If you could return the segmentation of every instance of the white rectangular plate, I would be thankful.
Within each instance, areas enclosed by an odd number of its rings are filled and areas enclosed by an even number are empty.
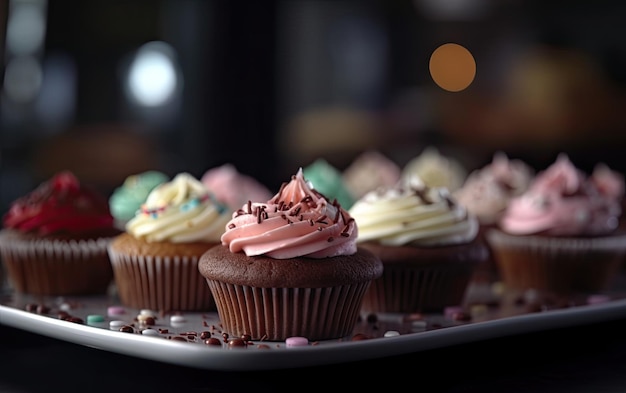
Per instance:
[[[229,371],[250,371],[326,365],[400,355],[505,336],[614,320],[626,316],[626,301],[623,296],[614,296],[601,303],[594,304],[580,303],[564,307],[527,312],[522,306],[512,305],[506,311],[500,307],[474,306],[471,320],[462,320],[443,315],[405,316],[397,315],[382,317],[375,320],[365,317],[357,323],[352,336],[341,339],[316,342],[300,347],[288,347],[285,342],[253,341],[242,347],[228,345],[230,338],[222,336],[217,313],[179,313],[173,321],[170,315],[157,315],[155,325],[149,326],[141,325],[136,318],[142,310],[123,308],[125,314],[109,315],[109,307],[120,308],[113,298],[105,297],[53,298],[35,299],[23,295],[17,296],[9,293],[0,299],[0,323],[27,331],[74,343],[130,356],[201,369]],[[208,346],[200,335],[207,332],[223,341],[219,346]],[[128,332],[122,332],[113,320],[133,328]],[[354,340],[356,334],[364,334],[368,339]],[[62,317],[62,312],[74,318],[73,322]],[[147,326],[154,335],[148,335],[143,331]],[[102,322],[92,322],[97,317],[102,318]],[[390,336],[385,332],[399,332]]]

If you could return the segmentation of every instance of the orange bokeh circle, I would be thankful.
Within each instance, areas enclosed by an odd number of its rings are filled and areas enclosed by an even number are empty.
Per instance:
[[[461,45],[453,43],[447,43],[438,47],[432,54],[430,58],[429,67],[430,73],[433,80],[438,86],[447,91],[456,92],[466,89],[474,80],[476,73],[476,65],[475,60],[471,52]]]

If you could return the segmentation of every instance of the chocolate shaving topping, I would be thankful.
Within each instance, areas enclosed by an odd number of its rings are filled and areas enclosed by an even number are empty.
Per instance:
[[[283,203],[280,199],[284,190],[288,183],[287,182],[283,182],[276,196],[272,201],[274,204],[278,202]]]
[[[450,197],[449,195],[442,195],[443,198],[446,202],[449,208],[452,208],[456,206],[455,202]]]
[[[341,233],[341,236],[349,236],[350,225],[355,221],[354,218],[351,217],[345,225]]]
[[[414,188],[413,190],[416,196],[422,200],[425,204],[431,204],[434,202],[429,198],[428,197],[427,193],[428,191],[428,187],[424,187],[424,188],[417,189],[419,188]]]

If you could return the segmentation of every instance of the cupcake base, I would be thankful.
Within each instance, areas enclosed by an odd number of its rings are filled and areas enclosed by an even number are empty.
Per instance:
[[[597,293],[608,289],[618,274],[626,252],[626,234],[592,238],[562,238],[542,236],[520,236],[510,235],[494,229],[489,231],[487,235],[505,290],[516,292],[531,290],[560,295],[569,295],[585,293]]]
[[[22,235],[14,231],[4,230],[0,236],[0,254],[5,270],[9,286],[19,293],[46,296],[81,295],[89,295],[104,294],[112,283],[113,273],[107,251],[107,247],[111,239],[107,238],[86,240],[39,239]]]
[[[477,266],[486,261],[490,254],[484,242],[477,240],[469,244],[439,247],[386,246],[375,243],[364,243],[360,245],[371,251],[383,261],[384,269],[382,276],[374,281],[365,295],[362,304],[362,312],[366,314],[375,313],[420,313],[441,312],[445,307],[461,305],[464,301],[466,292]]]
[[[356,283],[358,284],[321,288],[261,288],[229,284],[207,279],[207,284],[214,296],[223,330],[234,337],[250,336],[252,340],[283,341],[288,337],[301,336],[313,341],[344,337],[351,334],[359,315],[360,301],[370,282]]]
[[[359,249],[356,254],[319,259],[299,258],[280,260],[262,256],[249,257],[242,253],[231,253],[226,246],[217,246],[206,252],[200,259],[199,268],[215,300],[223,331],[233,336],[249,335],[253,340],[282,341],[289,337],[303,336],[313,341],[342,338],[350,335],[359,316],[361,301],[371,282],[382,274],[382,262],[367,250]]]
[[[213,311],[215,307],[212,297],[203,279],[198,275],[197,258],[170,258],[129,256],[111,252],[111,257],[118,297],[123,304],[133,308],[166,311]]]

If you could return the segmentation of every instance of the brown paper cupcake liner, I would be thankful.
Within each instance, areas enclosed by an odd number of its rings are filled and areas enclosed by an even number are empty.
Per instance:
[[[448,267],[427,267],[390,264],[386,264],[381,277],[373,281],[369,289],[364,296],[361,309],[364,314],[375,313],[419,313],[440,312],[447,306],[454,306],[462,304],[473,273],[474,264],[453,264]]]
[[[117,292],[121,302],[128,307],[164,311],[215,311],[215,304],[210,291],[198,270],[198,257],[167,257],[145,256],[131,256],[109,250]]]
[[[111,239],[107,238],[92,240],[68,241],[41,239],[30,239],[24,240],[14,236],[0,236],[0,255],[6,272],[8,284],[18,293],[47,296],[105,294],[114,277],[107,252],[107,247]]]
[[[357,284],[324,288],[262,288],[229,284],[212,280],[206,278],[206,282],[213,293],[223,330],[232,336],[250,335],[252,340],[283,341],[289,337],[302,336],[314,341],[341,338],[351,334],[358,319],[362,298],[370,283],[366,282]]]
[[[607,290],[617,276],[623,260],[626,255],[626,235],[621,235],[591,238],[555,238],[536,236],[513,236],[494,230],[487,234],[502,281],[506,289],[519,292],[531,289],[558,294],[591,293]]]

